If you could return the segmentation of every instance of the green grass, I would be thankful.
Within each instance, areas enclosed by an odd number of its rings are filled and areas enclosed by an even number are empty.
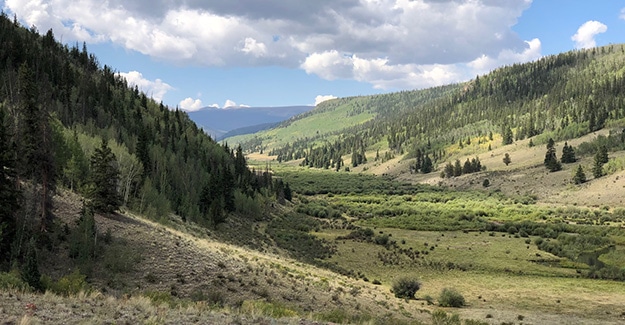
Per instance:
[[[333,110],[327,110],[318,114],[312,114],[303,119],[296,120],[284,127],[277,128],[264,131],[251,135],[245,135],[228,138],[227,141],[235,145],[239,143],[243,143],[255,137],[262,138],[264,147],[265,145],[268,150],[281,146],[298,139],[309,138],[313,138],[319,135],[327,136],[323,140],[333,140],[332,133],[340,131],[348,127],[361,124],[374,118],[375,114],[366,111],[356,114],[352,114],[353,108],[350,103],[340,106]]]

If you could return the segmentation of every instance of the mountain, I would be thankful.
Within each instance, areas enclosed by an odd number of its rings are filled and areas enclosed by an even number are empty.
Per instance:
[[[224,108],[224,109],[208,107],[194,112],[189,112],[189,117],[206,131],[210,135],[218,141],[222,140],[228,132],[235,130],[240,130],[236,133],[241,134],[253,133],[263,129],[270,123],[278,123],[297,115],[312,110],[314,106],[287,106],[283,107],[242,107]],[[246,128],[253,127],[250,129]]]
[[[625,190],[625,46],[619,45],[564,53],[527,64],[508,66],[465,83],[422,90],[332,100],[280,123],[277,128],[228,140],[247,138],[243,146],[268,162],[247,161],[242,148],[218,144],[184,113],[154,102],[82,48],[56,43],[52,31],[41,34],[0,13],[0,306],[0,318],[9,323],[129,323],[344,324],[477,324],[518,322],[538,324],[622,324],[625,301]]]
[[[469,144],[485,143],[484,139],[506,135],[506,144],[535,136],[534,144],[545,144],[550,137],[557,141],[576,138],[608,126],[620,126],[625,118],[625,75],[623,71],[625,45],[611,45],[599,48],[579,50],[546,57],[534,62],[503,67],[467,82],[429,89],[337,99],[322,103],[313,110],[281,124],[280,127],[241,137],[232,138],[230,143],[241,143],[246,151],[266,152],[282,161],[304,158],[307,165],[315,167],[336,165],[340,157],[377,151],[407,158],[423,158],[427,155],[437,163],[443,163],[452,150],[458,150]]]

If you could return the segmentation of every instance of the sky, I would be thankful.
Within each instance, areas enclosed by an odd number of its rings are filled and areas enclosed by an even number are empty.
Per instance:
[[[16,16],[25,27],[35,26],[42,35],[51,28],[58,41],[71,45],[86,43],[89,52],[94,53],[102,66],[107,65],[152,97],[170,107],[193,111],[208,107],[220,108],[313,105],[327,99],[425,88],[469,80],[502,66],[536,60],[544,56],[572,50],[625,42],[625,0],[314,0],[0,0],[0,8],[10,16]]]

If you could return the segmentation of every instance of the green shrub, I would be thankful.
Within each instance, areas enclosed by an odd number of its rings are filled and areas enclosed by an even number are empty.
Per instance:
[[[376,244],[384,246],[388,244],[389,240],[389,236],[385,234],[383,235],[379,235],[374,237],[374,241]]]
[[[261,314],[268,317],[275,318],[292,317],[297,316],[297,312],[279,303],[273,302],[267,302],[260,300],[255,300],[253,301],[247,300],[242,303],[241,310],[244,312],[250,314]]]
[[[448,315],[445,311],[441,310],[437,310],[432,313],[432,324],[435,325],[460,325],[461,321],[458,314]]]
[[[78,271],[80,270],[76,270],[70,274],[63,277],[56,282],[51,282],[46,285],[47,289],[55,293],[56,294],[66,296],[75,295],[82,291],[87,293],[90,289],[86,280],[86,276]]]
[[[4,273],[0,273],[0,289],[7,290],[13,290],[26,291],[29,289],[29,285],[23,281],[18,271],[15,270],[10,272]]]
[[[421,284],[418,280],[414,278],[402,277],[397,280],[393,285],[393,291],[394,295],[398,298],[413,299],[416,293],[420,288]]]
[[[445,307],[454,307],[458,308],[465,305],[465,299],[457,290],[448,288],[444,288],[441,293],[438,301],[440,306]]]

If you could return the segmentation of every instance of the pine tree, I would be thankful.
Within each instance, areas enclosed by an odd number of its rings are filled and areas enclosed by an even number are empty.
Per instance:
[[[454,166],[450,163],[452,162],[448,162],[445,166],[444,171],[444,176],[448,178],[454,177]]]
[[[426,154],[423,160],[423,164],[421,168],[421,172],[424,174],[427,174],[433,171],[433,163],[431,159],[428,154]]]
[[[602,164],[608,163],[609,159],[608,154],[608,150],[606,145],[603,145],[599,147],[599,152],[598,150],[597,156],[599,160]]]
[[[511,129],[508,125],[504,125],[502,132],[502,139],[503,137],[502,144],[505,145],[512,144],[514,139],[512,130]]]
[[[599,152],[597,152],[594,158],[593,171],[592,169],[593,175],[596,178],[602,177],[604,175],[603,166],[604,164],[602,154],[600,150]]]
[[[462,175],[462,166],[460,162],[461,161],[457,159],[455,162],[454,167],[454,176],[457,177]]]
[[[14,155],[15,149],[7,131],[5,120],[4,109],[0,105],[0,252],[4,252],[0,256],[0,270],[5,270],[9,263],[11,246],[15,235],[16,229],[15,211],[19,209],[19,192],[16,186],[16,175]]]
[[[507,153],[506,152],[503,158],[503,163],[507,166],[511,163],[511,159],[509,154]]]
[[[576,184],[581,184],[586,182],[586,176],[581,165],[579,165],[575,173],[573,178],[573,182]]]
[[[544,164],[547,169],[551,172],[553,172],[558,171],[562,169],[561,163],[558,160],[556,156],[555,144],[554,139],[550,138],[547,145],[547,151],[545,155]]]
[[[115,156],[108,145],[107,141],[103,138],[100,148],[96,148],[91,158],[91,186],[89,195],[93,209],[98,212],[111,213],[118,209],[121,205],[121,198],[118,192],[119,178],[119,172]]]
[[[41,275],[39,270],[37,253],[36,248],[36,244],[34,238],[31,238],[27,245],[25,259],[21,269],[21,275],[23,280],[36,291],[43,291],[43,286],[41,282]]]
[[[463,165],[462,172],[463,174],[467,174],[472,173],[472,168],[471,163],[468,157],[467,159]]]
[[[562,150],[561,162],[564,163],[572,163],[576,161],[575,152],[572,146],[571,145],[570,147],[566,141],[565,143]]]
[[[25,63],[20,66],[18,74],[19,110],[22,117],[21,135],[18,146],[22,175],[31,179],[41,186],[38,190],[35,200],[40,216],[40,231],[45,231],[52,219],[52,200],[51,195],[55,186],[55,177],[54,156],[49,112],[38,103],[38,93],[33,74],[29,66]]]

